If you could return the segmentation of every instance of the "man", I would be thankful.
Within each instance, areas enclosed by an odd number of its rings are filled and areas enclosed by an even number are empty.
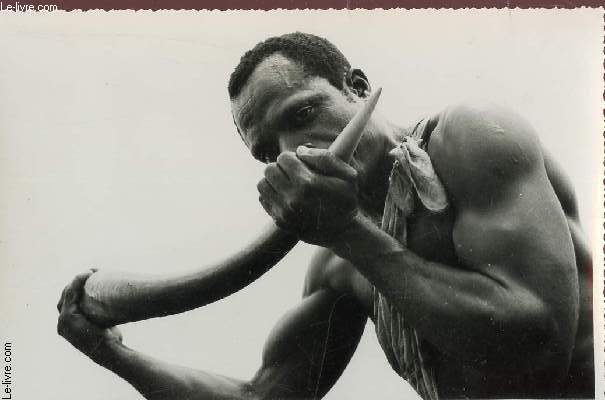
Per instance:
[[[118,330],[95,327],[78,309],[78,299],[89,273],[78,275],[66,289],[60,301],[59,333],[94,361],[124,378],[148,399],[226,399],[321,398],[337,380],[353,354],[368,318],[372,319],[388,362],[425,398],[478,397],[594,397],[591,286],[591,254],[580,229],[573,189],[556,163],[544,152],[533,129],[520,117],[498,107],[454,106],[405,130],[395,126],[376,114],[372,116],[350,166],[325,150],[372,92],[369,82],[361,70],[353,69],[345,58],[330,42],[312,35],[297,33],[265,40],[243,56],[229,83],[233,117],[240,135],[254,157],[266,163],[265,175],[258,185],[261,204],[279,227],[318,247],[307,274],[302,302],[279,321],[265,344],[262,366],[251,380],[243,381],[165,364],[123,346]],[[441,190],[447,197],[441,207],[431,208]]]

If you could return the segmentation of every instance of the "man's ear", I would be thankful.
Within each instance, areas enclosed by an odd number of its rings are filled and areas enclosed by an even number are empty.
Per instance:
[[[367,78],[361,69],[354,68],[350,68],[348,72],[345,75],[345,84],[348,88],[350,90],[358,96],[364,98],[368,96],[371,92],[371,87],[369,82]]]

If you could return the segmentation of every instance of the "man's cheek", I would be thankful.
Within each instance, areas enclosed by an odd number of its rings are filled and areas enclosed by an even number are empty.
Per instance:
[[[349,121],[351,119],[341,112],[335,110],[329,109],[324,113],[322,113],[316,120],[313,129],[313,137],[317,142],[316,147],[319,148],[326,149],[336,138],[342,131]]]
[[[381,145],[379,138],[370,130],[366,130],[363,134],[357,147],[355,151],[357,158],[362,160],[369,159],[382,159],[384,154],[380,153]]]

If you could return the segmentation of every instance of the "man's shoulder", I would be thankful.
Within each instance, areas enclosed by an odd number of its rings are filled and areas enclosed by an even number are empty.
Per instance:
[[[475,104],[465,103],[448,107],[440,114],[439,121],[431,136],[428,151],[437,172],[450,192],[466,192],[470,189],[488,190],[492,187],[498,187],[532,173],[543,164],[543,157],[538,137],[532,126],[521,116],[507,108],[492,104]]]
[[[512,155],[521,156],[514,164],[524,167],[523,163],[533,162],[536,155],[541,152],[538,136],[530,123],[517,113],[508,108],[494,104],[463,103],[448,107],[440,115],[439,121],[431,138],[431,145],[443,153],[446,158],[455,157],[458,161],[467,160],[477,162],[500,162]]]

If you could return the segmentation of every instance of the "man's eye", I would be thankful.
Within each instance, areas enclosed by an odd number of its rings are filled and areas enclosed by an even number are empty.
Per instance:
[[[295,119],[298,123],[307,121],[312,115],[315,109],[315,107],[311,105],[309,105],[301,108],[297,110],[294,116]]]

